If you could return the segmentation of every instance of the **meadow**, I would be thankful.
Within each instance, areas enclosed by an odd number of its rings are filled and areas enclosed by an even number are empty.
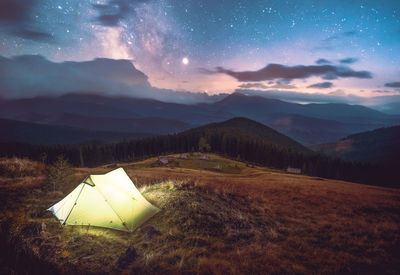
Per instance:
[[[283,171],[251,165],[208,153],[209,160],[202,160],[197,156],[191,156],[187,159],[180,159],[178,155],[171,155],[176,160],[166,165],[156,165],[156,157],[139,162],[116,163],[93,168],[73,168],[75,179],[54,189],[46,180],[46,167],[40,163],[18,159],[1,159],[2,176],[0,180],[0,195],[3,202],[0,207],[0,232],[2,249],[0,264],[3,272],[41,271],[56,273],[111,273],[115,272],[153,274],[240,274],[316,273],[361,274],[398,274],[400,267],[400,190],[307,176],[289,174]],[[93,227],[71,226],[62,226],[52,214],[46,209],[69,193],[89,174],[98,174],[108,172],[116,167],[123,167],[145,197],[162,210],[133,233],[129,233]],[[210,171],[217,165],[221,166],[221,171]]]

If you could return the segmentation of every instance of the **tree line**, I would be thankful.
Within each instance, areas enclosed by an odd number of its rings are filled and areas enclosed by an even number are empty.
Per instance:
[[[92,167],[111,163],[135,161],[155,156],[166,154],[191,152],[201,150],[215,153],[252,164],[266,166],[279,169],[285,169],[289,166],[302,169],[302,173],[312,176],[343,180],[376,185],[389,186],[395,186],[400,183],[394,182],[396,178],[392,168],[374,165],[348,161],[310,152],[302,152],[273,144],[267,141],[233,131],[212,131],[205,129],[201,131],[189,131],[173,135],[159,136],[102,145],[87,144],[79,145],[39,145],[15,143],[0,143],[0,156],[7,157],[25,157],[49,164],[54,162],[61,154],[73,165],[77,167],[81,166]]]

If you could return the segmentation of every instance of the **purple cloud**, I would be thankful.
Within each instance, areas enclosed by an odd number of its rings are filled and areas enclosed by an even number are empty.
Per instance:
[[[358,61],[358,60],[357,58],[353,58],[349,57],[350,58],[347,58],[339,60],[340,63],[345,64],[352,64]]]
[[[53,42],[53,36],[49,33],[44,32],[36,27],[35,28],[35,23],[32,17],[32,13],[39,1],[37,0],[0,0],[0,27],[3,27],[9,35],[23,38],[40,42]]]
[[[104,4],[93,4],[93,8],[99,12],[99,14],[95,20],[101,25],[111,27],[115,27],[119,25],[121,20],[125,18],[129,13],[133,11],[135,4],[147,2],[150,0],[111,0]]]
[[[268,80],[281,79],[288,81],[295,79],[302,79],[314,76],[319,76],[323,78],[329,80],[341,78],[360,78],[364,79],[368,78],[372,78],[372,74],[367,71],[355,71],[348,67],[343,66],[323,65],[312,65],[306,66],[302,65],[294,66],[287,66],[279,64],[270,64],[265,67],[257,71],[239,71],[239,72],[223,68],[224,67],[217,67],[215,71],[206,70],[202,70],[203,73],[221,73],[226,74],[236,79],[241,82],[256,82]]]
[[[323,58],[319,59],[314,63],[321,65],[322,64],[330,64],[332,63],[328,60]]]
[[[383,86],[387,87],[394,88],[400,88],[400,82],[389,82],[391,83],[387,83]]]
[[[331,82],[322,82],[320,83],[313,84],[307,87],[310,88],[315,88],[322,89],[331,88],[333,87],[333,83]]]

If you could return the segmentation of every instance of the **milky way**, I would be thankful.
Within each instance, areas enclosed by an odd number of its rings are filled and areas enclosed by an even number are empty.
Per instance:
[[[72,60],[77,61],[90,60],[100,57],[131,60],[136,68],[144,72],[153,86],[180,90],[216,92],[232,91],[237,88],[277,89],[307,92],[353,94],[364,96],[399,93],[399,86],[390,84],[400,82],[400,4],[399,0],[383,1],[254,1],[168,0],[153,1],[139,0],[67,1],[45,0],[3,0],[0,4],[0,55],[7,57],[25,54],[38,54],[54,61]],[[303,68],[304,77],[287,78],[272,70],[273,68]],[[249,75],[253,76],[268,68],[268,77],[238,78],[237,76]],[[328,70],[320,74],[311,72],[306,69]],[[187,64],[181,62],[185,56],[191,61]]]

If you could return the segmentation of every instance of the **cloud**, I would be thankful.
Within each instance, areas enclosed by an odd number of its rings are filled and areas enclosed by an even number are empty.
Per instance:
[[[333,87],[333,83],[331,82],[323,82],[319,83],[313,84],[307,87],[308,88],[315,88],[322,89],[331,88]]]
[[[347,32],[342,32],[338,34],[333,35],[323,40],[324,41],[328,42],[334,40],[336,40],[342,38],[347,38],[352,37],[356,35],[357,35],[357,31],[345,31]]]
[[[262,83],[254,82],[256,83],[249,82],[248,83],[244,83],[238,86],[238,88],[247,89],[287,89],[293,89],[298,88],[294,85],[284,84],[277,83],[279,84],[270,85],[266,85]]]
[[[350,58],[347,58],[339,60],[340,63],[345,64],[352,64],[358,61],[358,60],[357,58],[353,58],[349,57]]]
[[[73,62],[70,61],[58,63],[50,61],[43,57],[38,55],[25,55],[9,58],[0,56],[0,98],[26,98],[38,96],[57,96],[72,93],[89,93],[102,95],[123,96],[142,98],[149,98],[167,102],[172,102],[189,104],[213,102],[225,96],[221,95],[210,96],[204,93],[194,93],[155,88],[149,84],[147,75],[135,68],[131,61],[122,59],[118,60],[103,58],[95,59],[91,61]]]
[[[221,67],[217,67],[215,71],[211,71],[206,69],[202,69],[201,72],[208,74],[213,73],[221,73],[226,74],[236,79],[241,82],[256,82],[277,79],[282,79],[288,81],[295,79],[302,79],[314,76],[319,76],[327,80],[342,78],[372,78],[372,74],[367,71],[355,71],[348,67],[343,66],[323,65],[314,65],[306,66],[302,65],[294,66],[287,66],[279,64],[268,64],[267,66],[257,71],[240,71],[238,72]]]
[[[0,22],[3,24],[27,23],[31,20],[30,15],[32,10],[35,6],[37,4],[37,0],[2,0],[0,3]]]
[[[400,88],[400,82],[392,82],[388,83],[385,83],[384,87],[385,85],[385,87],[396,88]]]
[[[21,29],[11,32],[11,33],[18,37],[20,37],[26,39],[37,41],[43,41],[52,42],[53,38],[54,37],[50,34],[45,32],[31,30],[25,29]]]
[[[345,31],[347,32],[343,32],[342,35],[348,37],[354,36],[358,33],[355,31]]]
[[[269,87],[269,88],[278,89],[293,89],[298,88],[294,85],[286,84],[276,84],[274,85]]]
[[[134,10],[134,5],[141,3],[147,2],[150,0],[110,0],[105,4],[92,4],[93,8],[98,11],[99,15],[97,16],[96,21],[101,25],[111,27],[115,27],[119,25],[121,20],[125,18],[128,14]]]
[[[0,27],[4,29],[7,34],[18,37],[35,41],[42,42],[49,42],[53,41],[53,37],[51,34],[38,29],[34,25],[34,21],[32,18],[32,14],[34,9],[39,1],[37,0],[0,0]]]
[[[320,65],[323,64],[331,64],[331,62],[329,60],[321,58],[322,59],[318,59],[315,63]]]
[[[248,82],[250,83],[244,83],[238,86],[238,88],[249,89],[267,89],[270,87],[262,83],[254,83]]]
[[[386,90],[373,90],[374,93],[382,94],[391,93],[400,93],[400,91]]]
[[[238,89],[234,91],[237,92],[248,95],[252,95],[263,96],[263,97],[277,99],[289,102],[300,103],[339,103],[354,104],[375,107],[384,105],[390,103],[396,102],[400,102],[400,92],[390,94],[388,90],[386,94],[383,92],[378,92],[375,96],[371,97],[357,96],[359,95],[349,94],[344,91],[339,89],[328,93],[305,93],[294,91],[274,90]]]
[[[0,85],[1,89],[0,94],[4,97],[26,97],[40,95],[57,95],[79,91],[87,91],[105,94],[121,93],[121,91],[130,91],[132,87],[150,87],[147,76],[142,72],[137,70],[129,60],[97,59],[91,61],[79,62],[69,62],[55,63],[48,60],[41,56],[35,55],[25,55],[11,58],[0,58]]]
[[[345,93],[346,92],[340,89],[333,91],[328,93],[329,95],[345,97],[347,94]]]
[[[103,46],[105,55],[109,56],[114,53],[122,53],[125,55],[113,56],[110,57],[115,58],[120,57],[126,59],[130,59],[135,58],[135,64],[139,64],[141,70],[151,73],[151,79],[153,84],[160,87],[180,87],[180,82],[184,77],[183,71],[187,74],[189,67],[183,68],[181,61],[183,56],[190,56],[189,48],[186,37],[183,33],[179,22],[175,16],[166,16],[165,11],[169,9],[169,4],[165,1],[143,0],[139,1],[127,0],[105,0],[98,4],[92,5],[95,18],[91,18],[100,26],[102,31],[94,34],[106,47]],[[101,34],[106,33],[112,35],[113,39]],[[117,51],[108,48],[111,47],[121,49]],[[100,1],[92,1],[96,4]]]
[[[293,91],[273,90],[249,90],[251,89],[244,90],[239,89],[235,91],[252,95],[256,95],[263,96],[269,98],[273,98],[282,100],[290,102],[299,102],[322,103],[352,103],[350,104],[360,103],[363,98],[361,97],[352,97],[347,95],[345,96],[331,95],[324,93],[305,93]]]
[[[349,39],[351,39],[357,35],[359,33],[356,31],[345,31],[347,32],[343,32],[332,35],[320,41],[319,45],[318,45],[312,49],[318,51],[332,51],[336,49],[338,47],[346,47]]]

